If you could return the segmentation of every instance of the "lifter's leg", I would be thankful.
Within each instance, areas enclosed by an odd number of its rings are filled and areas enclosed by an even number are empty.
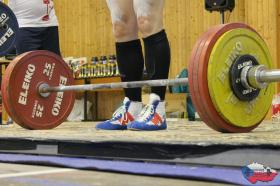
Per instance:
[[[144,38],[145,52],[145,58],[146,68],[149,75],[151,79],[168,79],[169,70],[170,64],[170,49],[168,40],[165,31],[163,27],[163,16],[164,0],[134,0],[134,8],[136,12],[138,22],[138,26]],[[152,87],[152,92],[160,96],[161,100],[164,100],[165,98],[166,87]]]
[[[137,19],[133,7],[133,0],[107,0],[108,6],[111,12],[112,21],[113,25],[113,30],[116,41],[116,49],[117,59],[122,81],[138,81],[142,79],[144,63],[141,44],[140,40],[138,38],[138,32]],[[129,99],[133,101],[137,101],[141,102],[141,88],[136,88],[132,89],[125,89],[125,94]]]
[[[118,65],[121,76],[121,81],[137,81],[142,79],[142,77],[144,62],[142,51],[141,43],[138,37],[137,19],[133,9],[133,0],[107,0],[108,6],[111,12],[112,21],[113,25],[113,30],[116,41],[116,50]],[[123,104],[113,115],[112,119],[104,122],[97,125],[97,129],[114,130],[123,130],[127,129],[127,124],[135,120],[142,108],[141,97],[141,88],[134,88],[132,89],[124,89],[125,94],[126,98],[124,99]]]
[[[134,7],[137,17],[138,27],[142,34],[144,38],[145,52],[145,58],[146,68],[150,79],[167,79],[168,77],[170,62],[170,52],[169,43],[164,29],[163,28],[163,14],[164,0],[134,0]],[[164,102],[166,90],[166,87],[152,87],[151,92],[149,104],[145,107],[136,121],[129,124],[128,127],[131,130],[161,130],[167,128],[166,121],[165,102]]]

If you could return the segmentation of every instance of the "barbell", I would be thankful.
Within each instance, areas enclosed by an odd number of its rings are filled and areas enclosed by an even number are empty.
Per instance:
[[[266,44],[259,34],[253,29],[247,25],[242,23],[232,23],[215,26],[211,28],[199,38],[192,51],[188,67],[189,73],[189,78],[142,81],[83,85],[73,85],[74,81],[72,73],[68,66],[62,58],[50,52],[44,51],[34,51],[23,54],[15,58],[6,69],[1,86],[4,105],[8,113],[16,123],[25,128],[30,129],[51,129],[56,127],[66,120],[73,108],[75,97],[74,91],[123,88],[133,88],[147,86],[167,86],[184,85],[189,84],[190,90],[194,105],[201,118],[207,125],[215,130],[222,132],[230,132],[234,133],[251,131],[261,123],[270,109],[274,92],[274,86],[270,83],[279,81],[280,77],[280,70],[271,70],[273,67],[272,59]]]

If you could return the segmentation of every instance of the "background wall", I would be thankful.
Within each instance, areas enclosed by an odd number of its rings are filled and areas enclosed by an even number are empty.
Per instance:
[[[105,0],[55,0],[56,9],[60,24],[60,32],[62,52],[64,56],[86,56],[88,57],[112,54],[114,53],[114,41],[112,33],[112,28],[108,9]],[[204,0],[166,0],[166,5],[164,15],[165,26],[170,40],[172,51],[172,63],[170,73],[170,78],[174,78],[179,73],[182,68],[186,67],[193,46],[198,37],[211,26],[220,23],[220,17],[218,13],[210,13],[204,10]],[[253,27],[264,37],[270,48],[275,63],[280,57],[278,53],[279,47],[278,41],[280,36],[278,30],[280,23],[279,15],[280,11],[280,5],[279,0],[236,0],[236,8],[231,14],[227,13],[226,18],[227,22],[245,22]]]

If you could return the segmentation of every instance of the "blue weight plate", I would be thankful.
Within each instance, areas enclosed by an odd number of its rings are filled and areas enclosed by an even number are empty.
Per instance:
[[[11,9],[5,4],[0,2],[0,56],[3,56],[7,54],[14,48],[18,34],[19,25],[18,24],[17,19],[15,15]]]

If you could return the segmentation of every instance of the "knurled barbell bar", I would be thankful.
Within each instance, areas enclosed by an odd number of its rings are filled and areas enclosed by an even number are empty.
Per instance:
[[[226,132],[249,132],[259,125],[265,117],[271,105],[274,92],[274,87],[269,83],[279,81],[280,77],[280,70],[272,70],[272,60],[268,48],[263,40],[258,33],[248,26],[241,23],[230,23],[232,24],[219,25],[210,29],[200,37],[193,50],[189,64],[189,78],[176,79],[113,83],[82,85],[73,85],[74,81],[71,71],[64,61],[58,56],[52,53],[45,51],[35,51],[26,53],[19,56],[11,62],[5,73],[2,84],[2,91],[3,101],[9,115],[21,126],[30,129],[51,129],[61,124],[67,117],[72,109],[75,98],[74,91],[125,88],[133,88],[147,86],[165,86],[184,85],[189,84],[190,90],[194,105],[203,121],[209,126],[217,131]]]

